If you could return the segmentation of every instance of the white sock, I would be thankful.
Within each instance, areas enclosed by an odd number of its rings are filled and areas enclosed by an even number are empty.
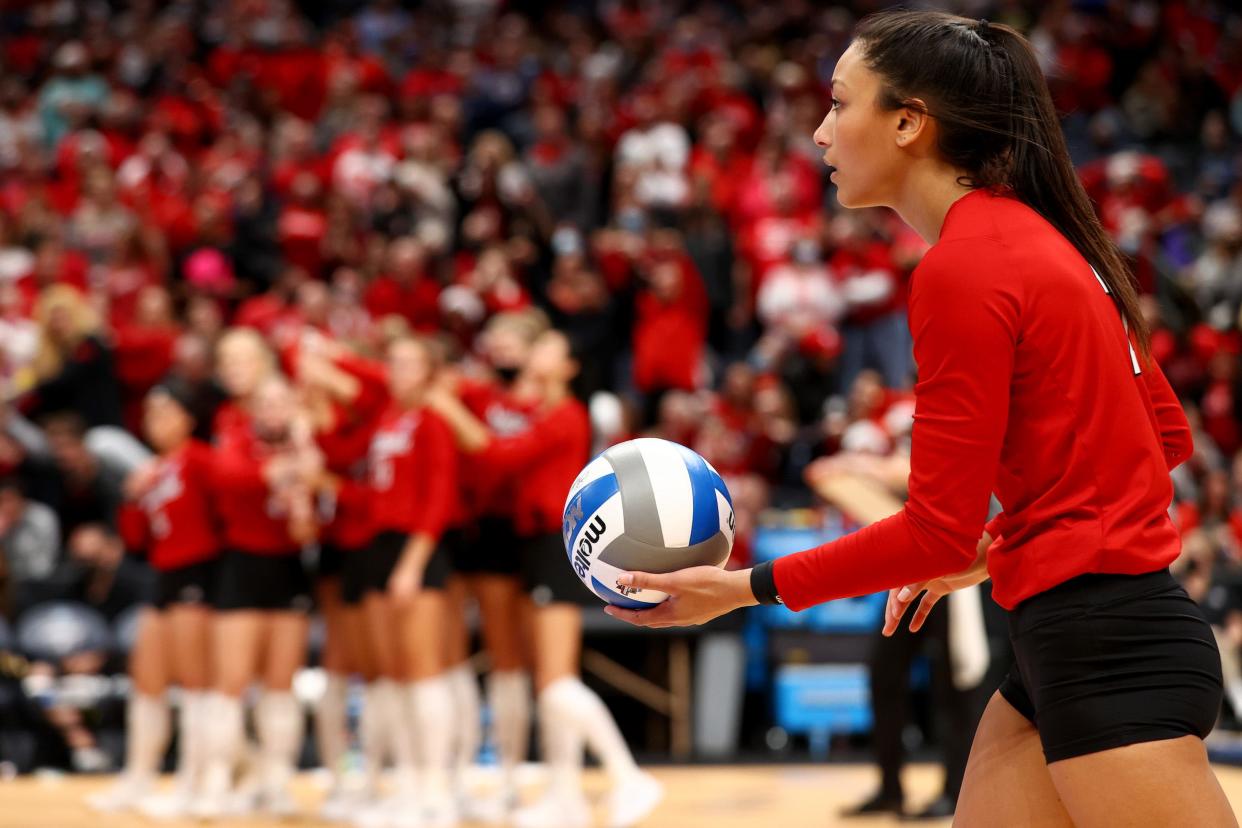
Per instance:
[[[457,712],[455,723],[456,729],[454,750],[455,770],[459,784],[464,777],[464,773],[474,762],[480,748],[482,738],[480,693],[476,675],[470,662],[466,661],[449,671],[447,675]]]
[[[133,693],[128,700],[126,727],[128,740],[125,775],[135,782],[150,782],[157,776],[167,746],[170,726],[168,705],[164,696],[155,696]]]
[[[611,713],[597,694],[576,677],[566,677],[553,684],[565,683],[566,694],[587,746],[600,760],[614,784],[630,778],[639,771],[632,754],[620,732]]]
[[[388,757],[388,729],[392,726],[385,718],[385,706],[381,698],[380,683],[374,681],[367,684],[363,692],[363,703],[359,723],[359,739],[365,765],[365,769],[370,787],[375,789]]]
[[[567,797],[578,798],[582,796],[581,775],[583,760],[583,737],[574,709],[576,702],[573,689],[568,683],[571,679],[561,679],[553,683],[540,692],[537,700],[541,746],[549,776],[547,794],[552,797]]]
[[[414,795],[417,782],[417,759],[414,718],[402,691],[402,686],[392,679],[381,679],[376,682],[375,696],[379,709],[379,714],[384,730],[382,734],[386,750],[391,757],[396,773],[398,787],[403,794]]]
[[[204,744],[207,729],[210,725],[206,717],[207,692],[200,690],[182,690],[178,715],[179,744],[178,753],[177,786],[182,792],[188,793],[195,790],[199,777],[202,772],[205,757]]]
[[[243,707],[241,699],[217,692],[210,692],[203,704],[205,722],[203,744],[204,769],[203,794],[208,799],[225,796],[231,788],[233,773],[244,745],[245,737],[243,718]]]
[[[291,692],[265,690],[256,706],[255,722],[261,748],[263,765],[263,786],[266,791],[284,791],[294,774],[303,737],[303,721],[299,704]]]
[[[315,717],[316,740],[322,766],[331,772],[334,780],[338,780],[342,772],[342,764],[348,745],[347,701],[348,689],[348,680],[346,676],[338,673],[327,673],[327,680],[324,692],[316,708]]]
[[[413,718],[415,741],[418,750],[421,790],[427,803],[441,802],[450,796],[449,773],[452,763],[456,725],[455,708],[452,683],[447,674],[441,674],[432,678],[411,682],[406,685],[408,701]]]
[[[529,675],[523,671],[501,671],[490,673],[487,680],[488,703],[492,712],[492,727],[502,773],[502,784],[508,790],[516,787],[515,775],[517,766],[527,757],[530,724],[531,706]]]

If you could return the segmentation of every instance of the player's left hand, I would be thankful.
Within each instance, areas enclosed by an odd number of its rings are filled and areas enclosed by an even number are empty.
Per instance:
[[[390,598],[399,605],[408,604],[421,591],[423,578],[423,567],[402,559],[397,565],[391,574],[387,585]]]
[[[668,600],[651,609],[631,610],[609,605],[604,608],[607,614],[635,625],[656,628],[699,625],[738,608],[757,604],[750,586],[750,570],[727,571],[713,566],[698,566],[667,574],[654,574],[638,572],[626,573],[618,579],[619,585],[659,591],[668,594]]]

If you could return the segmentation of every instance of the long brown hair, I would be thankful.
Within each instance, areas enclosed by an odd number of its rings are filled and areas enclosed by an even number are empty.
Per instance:
[[[939,12],[898,10],[877,13],[862,20],[855,31],[866,65],[882,79],[877,104],[885,109],[918,108],[937,120],[939,149],[946,161],[970,173],[962,183],[972,187],[1009,187],[1021,201],[1041,214],[1096,268],[1146,360],[1150,363],[1149,332],[1140,309],[1137,289],[1130,267],[1102,225],[1072,164],[1048,86],[1029,41],[1011,27]]]

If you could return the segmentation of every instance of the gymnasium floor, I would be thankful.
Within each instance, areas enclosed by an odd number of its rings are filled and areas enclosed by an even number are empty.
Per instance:
[[[717,767],[662,767],[652,771],[665,783],[668,797],[645,824],[645,828],[754,828],[777,825],[817,828],[840,825],[876,828],[910,824],[882,818],[843,821],[834,817],[838,809],[873,790],[875,770],[863,765],[772,765]],[[187,821],[154,822],[135,816],[93,814],[82,803],[83,796],[107,784],[107,779],[76,777],[27,777],[0,783],[0,828],[122,828],[126,826],[166,826],[170,828],[200,828],[204,824]],[[909,807],[916,808],[935,795],[940,772],[932,766],[913,766],[906,771]],[[1216,768],[1236,811],[1242,808],[1242,768]],[[321,796],[313,778],[305,774],[298,780],[296,794],[309,813]],[[326,825],[308,817],[301,820],[275,821],[252,820],[227,823],[238,828]],[[588,774],[588,789],[602,793],[603,781],[597,773]],[[601,813],[597,825],[604,825]]]

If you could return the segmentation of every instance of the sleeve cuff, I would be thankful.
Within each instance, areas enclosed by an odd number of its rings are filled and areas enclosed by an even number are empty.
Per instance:
[[[774,567],[775,561],[766,561],[751,568],[750,583],[753,595],[760,604],[773,605],[779,605],[785,603],[777,591],[774,575]]]

